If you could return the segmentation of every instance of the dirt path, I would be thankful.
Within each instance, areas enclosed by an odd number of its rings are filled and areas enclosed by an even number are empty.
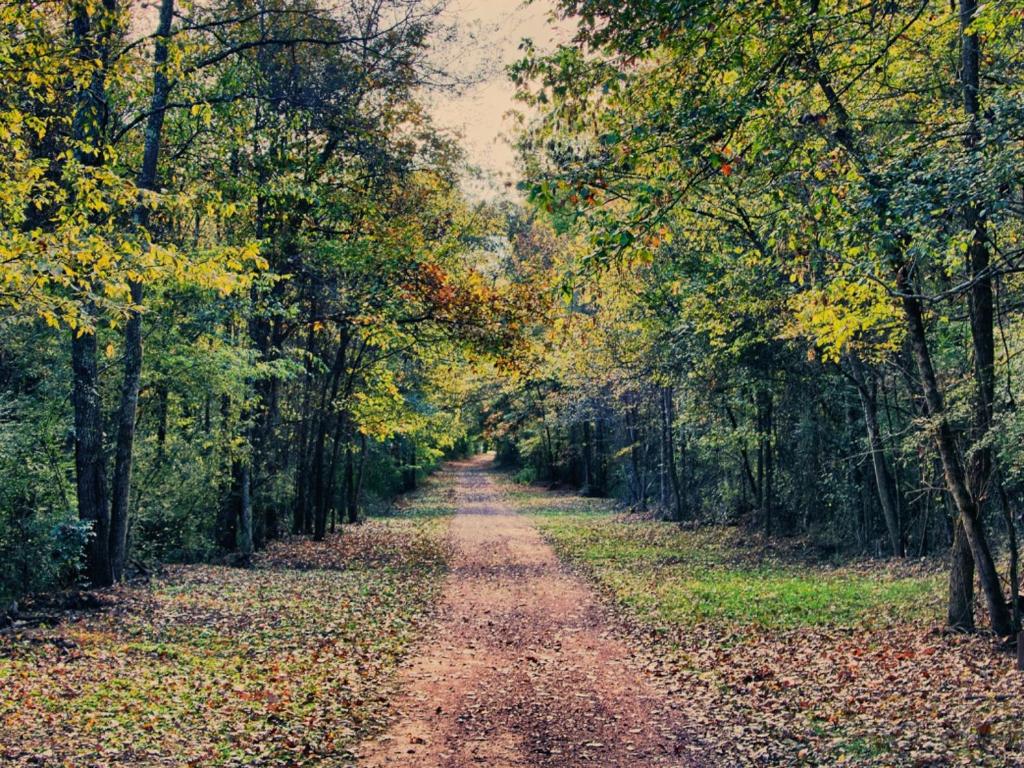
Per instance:
[[[667,697],[637,670],[628,648],[614,637],[600,603],[588,586],[562,569],[551,547],[543,540],[534,526],[504,501],[483,457],[453,465],[459,512],[451,524],[456,553],[436,625],[401,674],[395,724],[381,737],[362,746],[362,768],[459,768],[484,765],[491,768],[599,766],[603,768],[702,765],[695,743]]]

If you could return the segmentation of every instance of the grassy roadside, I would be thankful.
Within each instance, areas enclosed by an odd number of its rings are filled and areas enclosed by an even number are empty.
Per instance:
[[[389,515],[343,531],[322,544],[299,540],[276,543],[248,570],[203,565],[171,567],[148,585],[122,587],[104,594],[105,609],[66,615],[54,626],[0,636],[0,763],[6,766],[338,766],[351,764],[351,751],[362,735],[383,721],[390,677],[437,597],[448,554],[446,542],[447,516],[454,510],[443,479],[436,479]]]
[[[1003,768],[1024,765],[1024,676],[983,637],[946,637],[934,630],[941,618],[944,586],[941,564],[862,561],[840,565],[807,562],[785,547],[758,539],[747,540],[739,529],[682,530],[671,524],[622,516],[608,503],[506,484],[505,491],[519,510],[530,515],[562,559],[591,581],[620,613],[623,629],[645,657],[648,671],[671,692],[673,701],[706,736],[713,765],[989,766]]]

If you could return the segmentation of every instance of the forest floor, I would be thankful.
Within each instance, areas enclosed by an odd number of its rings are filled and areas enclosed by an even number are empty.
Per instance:
[[[795,542],[768,540],[737,527],[689,529],[623,512],[608,502],[506,484],[505,492],[517,508],[534,522],[562,559],[589,582],[615,610],[622,637],[646,659],[645,671],[668,686],[673,704],[704,741],[703,762],[713,766],[808,765],[1019,768],[1024,765],[1024,673],[1015,670],[1015,658],[987,635],[945,635],[941,630],[945,592],[945,563],[940,559],[897,562],[882,560],[825,562]]]
[[[1024,767],[1024,676],[986,636],[947,636],[939,632],[943,586],[940,562],[832,564],[808,558],[795,548],[726,528],[692,530],[620,512],[612,503],[515,485],[481,457],[450,465],[390,513],[316,543],[301,538],[276,543],[248,569],[203,565],[169,566],[150,580],[95,593],[99,607],[29,605],[52,620],[0,632],[0,765],[13,767],[212,766],[410,768],[538,768],[803,765]]]
[[[420,634],[438,598],[450,555],[445,531],[453,509],[449,477],[441,472],[420,492],[402,502],[391,515],[348,528],[320,543],[298,538],[276,542],[247,569],[207,565],[169,565],[150,580],[86,594],[85,606],[30,604],[27,611],[52,616],[45,624],[0,632],[0,764],[6,768],[241,767],[351,766],[353,745],[385,724],[396,666]]]

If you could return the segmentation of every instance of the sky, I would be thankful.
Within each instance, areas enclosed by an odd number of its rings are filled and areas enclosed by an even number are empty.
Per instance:
[[[441,63],[462,78],[473,78],[475,83],[457,93],[441,92],[428,95],[432,114],[438,125],[461,135],[469,163],[482,171],[484,179],[466,183],[466,192],[472,196],[487,199],[498,196],[506,190],[506,182],[516,183],[514,151],[507,140],[513,124],[506,114],[511,110],[524,108],[514,100],[514,89],[504,69],[520,56],[519,45],[523,38],[530,38],[541,51],[551,50],[558,42],[567,41],[572,32],[565,21],[551,22],[549,17],[554,4],[553,0],[535,0],[527,5],[521,0],[451,0],[443,21],[457,26],[455,42],[440,49]]]

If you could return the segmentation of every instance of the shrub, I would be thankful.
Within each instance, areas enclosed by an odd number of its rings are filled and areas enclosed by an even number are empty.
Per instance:
[[[537,477],[537,472],[535,468],[531,466],[528,466],[523,468],[514,474],[513,477],[514,482],[525,485],[529,485],[536,481]]]

